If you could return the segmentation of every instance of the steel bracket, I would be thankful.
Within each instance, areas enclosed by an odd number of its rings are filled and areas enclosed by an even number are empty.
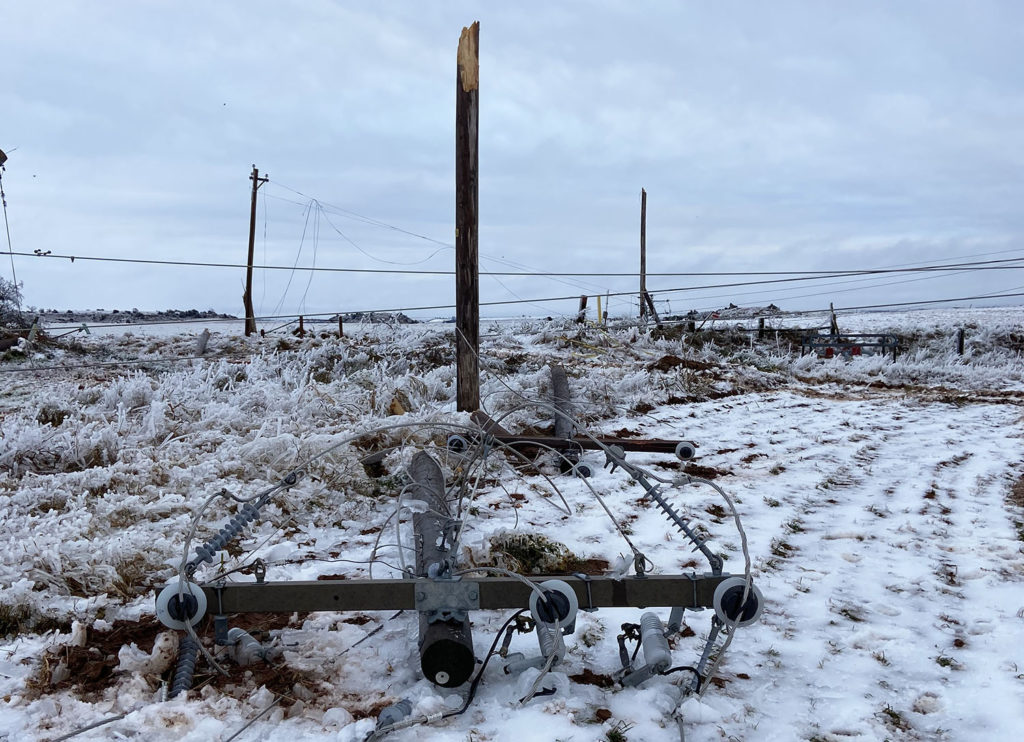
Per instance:
[[[479,610],[480,606],[480,593],[479,586],[473,582],[466,582],[459,580],[417,580],[415,586],[415,609],[420,612],[453,613],[459,611]]]

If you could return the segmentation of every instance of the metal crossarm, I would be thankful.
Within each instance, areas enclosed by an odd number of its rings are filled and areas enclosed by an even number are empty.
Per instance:
[[[336,580],[214,584],[201,587],[210,606],[217,606],[222,613],[399,610],[414,610],[429,597],[430,591],[443,589],[446,582],[426,579],[381,579],[377,580]],[[619,607],[659,607],[712,608],[716,587],[734,575],[702,575],[690,574],[614,578],[601,576],[585,577],[559,575],[558,579],[567,583],[575,593],[582,608]],[[492,610],[520,608],[528,603],[532,590],[526,583],[517,579],[498,577],[467,578],[460,579],[466,600],[479,601],[475,608]],[[531,576],[528,580],[538,585],[552,576]],[[472,587],[477,587],[478,595],[474,599]]]

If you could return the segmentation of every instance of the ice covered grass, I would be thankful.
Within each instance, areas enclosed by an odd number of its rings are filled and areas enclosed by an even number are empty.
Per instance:
[[[509,678],[492,664],[467,714],[431,727],[397,732],[394,740],[534,739],[593,739],[676,740],[681,716],[688,739],[962,739],[1007,737],[1024,722],[1022,503],[1011,495],[1021,473],[1022,366],[1016,335],[1024,311],[1000,310],[981,319],[921,313],[871,317],[876,332],[898,329],[910,342],[896,362],[868,356],[846,361],[800,357],[780,339],[723,334],[703,338],[538,322],[485,325],[482,353],[484,407],[515,431],[548,427],[549,363],[562,361],[569,371],[577,419],[595,434],[695,439],[701,455],[690,465],[656,454],[630,458],[667,476],[686,471],[711,478],[735,496],[768,606],[760,624],[738,632],[707,695],[681,703],[681,673],[625,690],[613,684],[619,627],[639,612],[607,610],[581,616],[565,662],[553,676],[556,694],[518,706],[531,677]],[[450,426],[469,422],[455,411],[451,329],[369,327],[346,338],[273,338],[258,342],[214,334],[207,360],[119,369],[105,366],[11,375],[15,392],[0,410],[0,630],[0,739],[51,739],[103,718],[125,717],[78,738],[105,739],[143,734],[154,740],[225,739],[278,700],[246,733],[248,739],[362,740],[382,706],[404,696],[424,715],[451,705],[417,674],[415,617],[383,613],[289,615],[258,628],[285,650],[280,668],[242,670],[173,701],[158,703],[168,638],[130,634],[125,626],[152,626],[153,587],[173,574],[195,511],[216,492],[250,496],[306,460],[361,432],[368,434],[317,459],[299,485],[277,498],[216,567],[230,568],[259,556],[270,564],[271,579],[314,579],[319,575],[367,576],[374,544],[382,548],[373,576],[398,575],[396,538],[408,538],[408,524],[388,523],[411,451],[434,450],[454,479],[458,465],[442,447]],[[547,538],[575,557],[614,569],[628,549],[582,481],[512,473],[495,458],[470,507],[463,544],[468,562],[500,559],[493,546],[510,533]],[[597,473],[590,481],[660,573],[705,568],[628,477],[601,469],[601,456],[586,455]],[[91,339],[29,360],[39,366],[191,354],[192,338],[135,336]],[[671,487],[669,495],[707,534],[731,571],[740,571],[739,539],[719,496],[708,486]],[[675,641],[675,662],[692,665],[710,623],[706,612],[686,616],[694,636]],[[94,657],[95,683],[62,676],[61,665],[91,646],[111,657]],[[505,615],[482,613],[473,616],[477,655],[482,656]],[[229,501],[215,498],[196,535],[206,539],[234,510]],[[358,457],[393,445],[380,470],[366,471]],[[974,321],[965,356],[955,354],[955,330]],[[536,652],[535,638],[517,637],[512,650]]]

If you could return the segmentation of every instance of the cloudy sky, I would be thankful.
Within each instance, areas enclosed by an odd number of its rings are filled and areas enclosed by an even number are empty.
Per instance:
[[[648,271],[670,273],[830,271],[1024,258],[1024,6],[1016,2],[424,2],[273,1],[185,2],[39,0],[0,6],[0,146],[9,156],[3,180],[14,252],[237,264],[246,261],[251,165],[270,175],[259,196],[256,262],[261,265],[446,271],[453,269],[455,51],[462,26],[480,20],[480,249],[482,271],[637,273],[641,187],[648,191]],[[15,255],[14,268],[28,304],[49,308],[207,308],[241,314],[244,269],[130,264]],[[715,288],[708,285],[766,280],[768,276],[653,275],[647,282],[664,310],[775,303],[785,309],[841,307],[1024,291],[1024,269],[986,271],[879,275]],[[254,295],[258,315],[364,310],[452,304],[452,276],[257,270]],[[636,277],[481,276],[482,302],[634,291]],[[483,307],[484,316],[572,313],[576,300]],[[613,297],[612,313],[635,312],[635,297]],[[11,257],[1,255],[0,276],[11,279]],[[1019,298],[963,303],[1021,303]]]

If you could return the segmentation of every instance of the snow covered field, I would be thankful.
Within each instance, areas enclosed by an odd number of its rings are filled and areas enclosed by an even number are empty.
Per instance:
[[[508,677],[494,661],[464,715],[391,733],[389,740],[679,740],[681,724],[686,740],[978,740],[1015,738],[1024,723],[1024,483],[1021,407],[1024,402],[1024,308],[855,315],[839,318],[844,330],[901,333],[907,346],[898,358],[803,359],[789,336],[716,333],[679,337],[536,321],[484,324],[482,406],[514,431],[548,427],[549,363],[566,365],[579,424],[592,434],[693,439],[700,447],[693,463],[658,454],[629,454],[628,460],[668,478],[687,473],[714,481],[735,499],[766,608],[759,623],[737,631],[705,696],[682,699],[688,672],[659,676],[632,690],[615,684],[620,624],[639,621],[638,609],[581,613],[565,659],[548,678],[556,693],[519,704],[534,676]],[[394,514],[404,466],[416,450],[430,450],[455,479],[461,461],[444,449],[446,434],[470,419],[455,411],[451,325],[345,328],[350,337],[250,339],[216,331],[203,360],[166,361],[193,355],[196,333],[87,336],[0,369],[65,367],[7,374],[0,410],[0,740],[55,740],[97,722],[117,719],[74,737],[81,740],[364,740],[382,708],[404,697],[426,716],[459,707],[419,675],[414,613],[349,612],[247,617],[246,628],[283,650],[275,666],[234,667],[221,679],[201,661],[193,692],[164,702],[163,685],[173,670],[177,638],[153,620],[154,590],[175,574],[195,513],[218,491],[250,497],[302,464],[308,475],[269,505],[216,569],[265,560],[270,580],[367,577],[375,544],[374,578],[400,575]],[[462,539],[467,564],[507,563],[500,546],[510,531],[559,541],[578,562],[614,568],[630,550],[586,485],[593,486],[658,573],[708,568],[624,472],[602,469],[603,453],[584,454],[596,473],[589,480],[514,471],[500,452],[482,470]],[[739,536],[722,499],[710,486],[678,484],[665,492],[706,533],[732,573],[744,571]],[[673,641],[674,664],[695,664],[711,621],[708,611],[685,614],[691,631]],[[482,658],[508,613],[473,613],[476,656]],[[218,497],[199,521],[196,542],[210,538],[237,506]],[[358,463],[359,456],[397,446],[372,473]],[[536,638],[516,635],[511,650],[536,653]],[[967,327],[966,355],[954,351],[959,327]],[[412,529],[404,513],[397,536],[408,545]],[[363,431],[361,440],[327,450]]]

